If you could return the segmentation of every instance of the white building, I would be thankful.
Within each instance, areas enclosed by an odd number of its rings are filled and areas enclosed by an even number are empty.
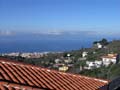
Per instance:
[[[95,60],[97,61],[86,61],[87,68],[86,66],[85,69],[89,69],[100,68],[102,64],[102,61],[101,61]]]
[[[11,56],[19,56],[21,54],[18,52],[13,53],[15,52],[6,54],[4,55]]]
[[[96,68],[100,68],[102,65],[102,61],[96,61],[94,62],[96,67]]]
[[[88,54],[89,53],[84,51],[82,54],[82,56],[83,58],[87,56]]]
[[[70,57],[71,55],[72,54],[67,54],[67,57]]]
[[[55,59],[55,62],[56,64],[61,62],[61,59]]]
[[[111,63],[114,64],[116,63],[116,58],[117,54],[109,54],[106,56],[102,56],[102,58],[101,56],[102,60],[104,66],[109,66]]]
[[[72,60],[70,59],[65,59],[64,62],[67,63],[67,64],[72,62]]]
[[[63,67],[59,67],[59,71],[65,72],[70,68],[67,66],[61,66]]]
[[[21,56],[22,57],[26,58],[30,58],[31,53],[22,53]]]
[[[100,43],[97,43],[97,48],[99,49],[103,47]]]
[[[95,65],[94,62],[90,61],[86,61],[87,68],[86,66],[85,69],[89,69],[87,70],[92,69],[96,66]]]

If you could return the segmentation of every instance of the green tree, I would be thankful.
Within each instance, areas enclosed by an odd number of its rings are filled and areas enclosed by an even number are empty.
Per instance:
[[[98,42],[99,41],[94,41],[93,44],[97,44]]]
[[[108,43],[107,39],[104,38],[100,41],[98,42],[101,43],[103,45],[108,45]]]

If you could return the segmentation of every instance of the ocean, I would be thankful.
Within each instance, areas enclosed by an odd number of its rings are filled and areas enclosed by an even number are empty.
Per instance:
[[[91,41],[87,40],[83,41],[79,40],[9,40],[7,41],[1,41],[0,44],[0,53],[4,53],[17,52],[56,52],[60,51],[60,52],[64,51],[77,50],[81,48],[82,47],[90,47],[91,45]]]
[[[26,35],[17,35],[15,36],[0,36],[0,53],[4,53],[17,52],[61,52],[65,51],[78,50],[82,48],[80,47],[87,48],[88,48],[92,46],[93,41],[98,40],[102,39],[100,38],[102,37],[96,37],[84,36],[80,35],[82,36],[64,36],[60,37],[59,35],[59,37],[55,36],[42,36]]]

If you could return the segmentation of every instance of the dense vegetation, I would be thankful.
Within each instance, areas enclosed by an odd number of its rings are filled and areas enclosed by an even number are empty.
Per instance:
[[[120,76],[120,67],[119,69],[120,65],[120,64],[114,64],[116,65],[112,65],[108,67],[103,67],[91,70],[86,70],[79,73],[82,75],[83,75],[87,76],[100,78],[105,79],[112,80]]]

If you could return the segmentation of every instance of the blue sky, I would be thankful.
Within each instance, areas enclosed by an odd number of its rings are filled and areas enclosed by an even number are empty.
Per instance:
[[[105,31],[114,32],[118,32],[120,29],[120,0],[0,0],[0,30],[21,31],[38,31],[42,32],[47,31],[70,31],[68,30],[75,31],[94,31],[101,32]]]

